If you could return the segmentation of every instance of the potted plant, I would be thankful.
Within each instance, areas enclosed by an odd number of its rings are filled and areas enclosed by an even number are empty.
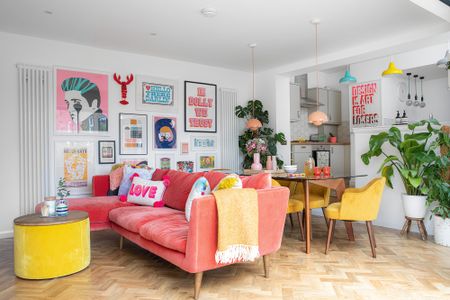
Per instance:
[[[259,130],[254,131],[247,129],[243,134],[239,136],[239,148],[244,156],[243,165],[243,169],[250,169],[253,162],[254,151],[248,151],[247,146],[253,143],[249,140],[260,139],[264,142],[258,143],[266,145],[265,149],[260,155],[260,162],[262,165],[266,165],[267,157],[271,155],[275,156],[277,153],[277,149],[276,144],[286,145],[287,143],[284,133],[274,133],[274,130],[266,126],[269,122],[269,114],[267,110],[264,110],[262,102],[259,100],[249,100],[246,106],[239,105],[235,107],[235,115],[239,118],[255,118],[259,120],[263,126]],[[276,163],[280,169],[284,163],[281,159],[277,158]]]
[[[67,188],[66,186],[65,179],[64,178],[60,178],[58,184],[57,191],[57,195],[59,198],[56,205],[56,212],[57,216],[64,216],[68,215],[68,206],[67,202],[65,198],[69,196],[70,196],[70,192]]]
[[[450,130],[450,126],[444,126],[438,134],[436,141],[440,148],[440,156],[434,165],[426,170],[426,177],[427,185],[429,189],[427,203],[432,206],[431,212],[434,219],[434,238],[436,243],[442,245],[449,247],[450,245],[450,168],[449,163],[450,159],[450,155],[449,151],[450,147],[450,140],[449,136]]]
[[[370,137],[369,144],[369,151],[361,155],[362,160],[367,166],[372,157],[384,156],[384,160],[381,165],[379,171],[386,178],[386,182],[389,187],[393,189],[392,179],[396,170],[403,183],[406,193],[402,194],[403,205],[405,213],[405,216],[413,218],[424,218],[426,211],[426,207],[427,193],[429,189],[426,178],[428,173],[427,169],[434,167],[439,158],[435,151],[439,146],[435,140],[438,136],[439,129],[433,127],[440,125],[438,121],[434,119],[418,121],[407,126],[410,132],[402,134],[398,127],[391,127],[388,131],[384,131]],[[386,148],[382,148],[386,143],[390,144],[397,152],[396,154],[388,153]]]

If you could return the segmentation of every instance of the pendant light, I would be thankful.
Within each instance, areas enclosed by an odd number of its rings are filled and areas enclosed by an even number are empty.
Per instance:
[[[328,116],[323,112],[319,111],[319,76],[318,55],[318,26],[320,22],[320,20],[318,19],[314,19],[310,22],[315,26],[315,53],[316,75],[316,92],[317,106],[317,110],[309,115],[308,117],[308,121],[316,126],[319,126],[328,121]]]
[[[349,66],[347,66],[346,73],[345,71],[344,77],[342,77],[339,81],[340,84],[347,85],[351,83],[354,83],[358,80],[350,74]]]
[[[382,72],[382,76],[385,77],[397,77],[402,75],[403,73],[403,71],[402,70],[397,68],[390,58],[390,61],[387,69]]]
[[[255,97],[255,70],[254,53],[254,49],[256,46],[256,44],[249,44],[250,49],[251,47],[252,59],[252,92],[253,96],[252,99],[253,103],[252,108],[253,108],[252,113],[252,118],[248,120],[246,124],[246,128],[250,129],[252,131],[256,131],[260,128],[262,127],[262,123],[254,116],[255,114],[255,103],[254,105]]]

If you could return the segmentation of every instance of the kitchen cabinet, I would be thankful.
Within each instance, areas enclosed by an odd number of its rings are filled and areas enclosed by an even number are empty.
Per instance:
[[[303,169],[304,163],[312,154],[312,146],[310,145],[292,145],[292,151],[291,164],[299,166],[298,167],[298,171],[303,173]]]
[[[334,125],[341,125],[341,92],[329,89],[319,88],[319,101],[324,105],[319,107],[321,111],[326,113],[329,119],[329,121],[325,124]],[[313,89],[308,89],[308,98],[316,100],[317,98],[316,92],[316,88],[311,88]]]
[[[297,121],[300,119],[300,91],[300,86],[295,83],[290,83],[290,119],[292,122]]]
[[[347,146],[341,145],[331,145],[330,147],[330,151],[331,169],[333,174],[340,175],[346,174],[345,157],[345,147]]]

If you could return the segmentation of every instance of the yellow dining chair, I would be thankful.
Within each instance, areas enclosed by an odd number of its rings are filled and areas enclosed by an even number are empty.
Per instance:
[[[325,253],[327,253],[334,234],[335,225],[337,220],[348,221],[365,221],[369,237],[373,257],[376,258],[376,243],[372,225],[372,221],[376,219],[377,217],[386,179],[383,177],[372,179],[366,186],[359,188],[347,188],[344,192],[342,196],[341,202],[333,203],[326,208],[325,211],[326,216],[329,220],[328,232]]]
[[[272,179],[272,186],[284,186],[289,188],[290,190],[290,198],[289,198],[287,210],[286,214],[290,217],[291,226],[292,230],[294,226],[292,214],[296,213],[299,225],[300,231],[300,237],[299,239],[303,241],[304,239],[304,235],[303,222],[301,221],[300,214],[304,209],[304,205],[303,202],[302,202],[297,199],[293,199],[292,196],[295,189],[295,182],[286,180],[281,180],[277,181]]]

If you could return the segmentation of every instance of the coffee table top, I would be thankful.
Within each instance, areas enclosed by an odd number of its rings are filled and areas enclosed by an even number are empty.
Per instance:
[[[65,216],[47,217],[43,217],[39,214],[35,213],[36,214],[30,214],[19,217],[13,220],[15,225],[28,226],[43,226],[63,224],[71,223],[81,221],[88,218],[88,213],[83,211],[69,211],[69,215]]]

